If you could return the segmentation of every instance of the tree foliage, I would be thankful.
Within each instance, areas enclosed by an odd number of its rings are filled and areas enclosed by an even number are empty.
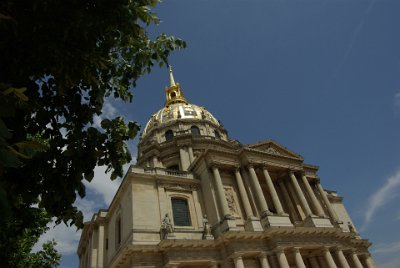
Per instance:
[[[78,226],[82,226],[82,215],[73,204],[77,195],[85,197],[84,179],[91,181],[94,175],[93,171],[96,165],[106,165],[111,172],[112,179],[122,175],[122,166],[132,159],[125,141],[134,138],[139,128],[137,122],[127,122],[121,117],[104,119],[100,127],[93,126],[93,116],[100,115],[106,97],[128,101],[132,100],[131,88],[135,86],[138,78],[151,70],[152,66],[165,64],[171,51],[185,46],[184,41],[162,34],[152,39],[147,34],[148,27],[159,22],[158,18],[150,9],[157,4],[157,0],[2,0],[0,4],[0,190],[0,207],[5,216],[0,227],[2,243],[5,231],[13,229],[14,241],[8,239],[6,243],[17,244],[27,230],[37,227],[35,221],[40,221],[37,210],[45,210],[50,217],[56,217],[58,222],[69,222]],[[6,252],[0,252],[0,258],[4,259]]]
[[[36,252],[31,252],[32,248],[37,242],[41,234],[42,234],[49,228],[45,225],[50,219],[43,209],[37,209],[33,211],[32,215],[36,225],[36,228],[25,228],[17,240],[11,235],[13,231],[13,224],[7,224],[2,226],[7,228],[8,233],[2,232],[7,236],[1,238],[1,241],[5,241],[10,243],[0,245],[0,251],[8,253],[7,258],[2,260],[2,264],[4,267],[27,268],[49,268],[58,266],[61,256],[55,248],[56,244],[55,240],[48,241],[42,245],[42,249]]]

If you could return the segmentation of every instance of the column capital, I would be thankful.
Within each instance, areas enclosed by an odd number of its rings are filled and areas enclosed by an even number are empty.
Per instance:
[[[300,251],[301,247],[294,247],[292,248],[293,252],[295,252],[296,253]]]
[[[218,168],[219,164],[217,161],[210,161],[208,164],[211,169]]]
[[[257,257],[262,258],[266,257],[269,255],[265,252],[262,252],[258,254]]]
[[[277,246],[273,251],[273,252],[278,253],[283,253],[285,251],[285,247],[281,246]]]
[[[242,258],[243,254],[240,252],[236,252],[234,253],[229,257],[232,259],[237,259]]]
[[[235,165],[233,166],[234,172],[240,172],[241,166],[239,165]]]
[[[331,247],[327,246],[323,246],[321,249],[325,252],[326,251],[330,251]]]

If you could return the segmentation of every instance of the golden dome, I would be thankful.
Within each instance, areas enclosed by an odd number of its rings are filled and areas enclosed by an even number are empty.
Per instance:
[[[166,97],[166,101],[165,106],[152,116],[146,125],[143,132],[143,136],[150,132],[152,128],[157,127],[163,124],[178,120],[197,120],[206,121],[220,127],[220,124],[216,118],[209,112],[203,107],[188,103],[184,96],[179,84],[180,83],[175,83],[173,76],[171,66],[170,68],[170,79],[171,85],[165,89]]]

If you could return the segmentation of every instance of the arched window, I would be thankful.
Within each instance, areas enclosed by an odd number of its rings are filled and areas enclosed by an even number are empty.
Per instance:
[[[191,223],[189,210],[188,203],[186,199],[178,198],[172,198],[171,200],[172,204],[173,218],[175,227],[176,226],[191,226]]]
[[[219,139],[221,138],[221,137],[220,133],[216,130],[214,132],[215,137]]]
[[[174,135],[172,130],[167,130],[165,133],[165,137],[166,141],[171,141],[173,139]]]
[[[196,135],[194,136],[200,135],[200,130],[197,126],[193,126],[192,125],[191,130],[192,135]]]
[[[170,97],[172,98],[176,97],[176,93],[175,92],[171,92],[173,93],[170,93]]]

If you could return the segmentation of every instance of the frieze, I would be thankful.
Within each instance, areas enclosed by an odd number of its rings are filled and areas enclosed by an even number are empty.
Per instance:
[[[158,181],[157,186],[163,188],[167,190],[184,191],[196,191],[199,189],[198,185],[187,184],[171,183],[159,182]]]

